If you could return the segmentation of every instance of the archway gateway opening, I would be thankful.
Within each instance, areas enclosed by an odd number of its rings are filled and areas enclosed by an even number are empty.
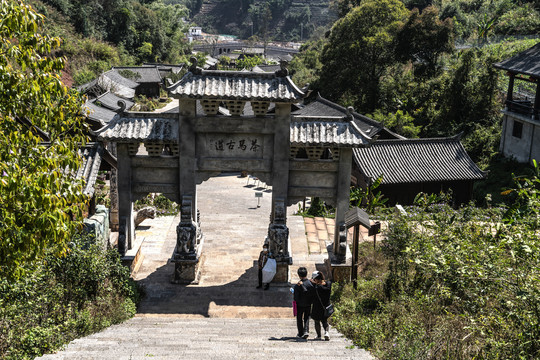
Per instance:
[[[175,263],[174,282],[189,283],[197,280],[201,256],[204,250],[203,238],[199,222],[197,202],[197,185],[223,172],[246,171],[272,187],[271,210],[266,238],[277,263],[275,282],[288,282],[288,268],[293,261],[288,250],[289,235],[286,210],[287,206],[309,197],[318,197],[336,207],[336,224],[333,249],[329,253],[332,274],[347,268],[348,252],[344,219],[348,207],[353,147],[367,146],[372,140],[352,122],[352,116],[340,117],[291,117],[291,105],[302,100],[305,95],[291,80],[283,61],[280,70],[273,73],[262,73],[219,71],[202,71],[194,61],[187,74],[178,82],[167,89],[170,96],[179,99],[179,113],[122,113],[97,133],[99,140],[116,143],[118,160],[118,198],[119,230],[118,251],[123,254],[134,245],[133,202],[151,192],[161,193],[181,205],[180,221],[177,227],[177,243],[170,260]],[[253,115],[243,115],[246,102],[250,102]],[[146,147],[147,155],[139,155],[137,151],[141,143]],[[225,106],[230,115],[218,115],[219,106]]]

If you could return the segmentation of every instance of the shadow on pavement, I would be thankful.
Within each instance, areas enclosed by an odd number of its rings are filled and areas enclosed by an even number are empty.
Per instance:
[[[290,308],[292,319],[292,296],[288,285],[278,284],[271,284],[269,290],[256,289],[257,283],[257,275],[256,260],[254,265],[244,271],[242,275],[235,280],[225,284],[212,286],[172,284],[170,280],[174,270],[174,264],[167,264],[156,269],[152,274],[138,282],[144,289],[146,295],[140,304],[137,313],[142,314],[188,314],[201,315],[207,317],[211,316],[210,311],[211,306],[224,307],[223,311],[228,312],[227,307],[245,307],[245,309],[232,308],[231,313],[240,314],[239,316],[252,310],[264,316],[265,308],[269,308],[268,317],[272,317],[272,308],[283,308]],[[226,318],[228,314],[220,314]],[[282,314],[283,310],[278,310]]]

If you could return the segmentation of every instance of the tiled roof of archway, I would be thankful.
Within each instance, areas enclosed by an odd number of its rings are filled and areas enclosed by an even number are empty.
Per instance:
[[[340,117],[303,117],[294,119],[291,123],[290,128],[290,137],[291,145],[312,146],[347,147],[358,147],[367,146],[373,140],[361,131],[354,123]]]
[[[211,99],[253,101],[284,102],[286,103],[297,102],[302,99],[305,95],[292,81],[288,76],[278,76],[274,73],[262,73],[231,71],[207,71],[203,70],[197,73],[189,72],[179,81],[167,89],[173,97],[182,98]]]
[[[158,117],[161,115],[156,113],[155,116],[139,117],[122,117],[118,116],[107,125],[101,129],[95,132],[97,139],[103,141],[124,142],[149,142],[167,143],[178,142],[178,122],[177,118]]]

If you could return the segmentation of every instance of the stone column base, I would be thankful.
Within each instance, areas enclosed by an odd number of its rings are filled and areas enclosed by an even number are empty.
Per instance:
[[[197,252],[191,256],[183,256],[175,252],[173,254],[169,262],[175,264],[175,269],[170,283],[179,284],[199,284],[201,269],[204,262],[204,258],[202,253],[202,249],[204,244],[204,236],[202,236],[200,242],[197,247]]]
[[[325,260],[326,267],[327,269],[327,273],[331,280],[337,282],[349,282],[351,278],[352,254],[350,251],[348,245],[346,248],[346,253],[345,257],[339,257],[335,256],[332,250],[332,246],[328,246],[328,259]]]
[[[288,283],[289,281],[289,262],[277,262],[276,273],[272,281],[272,283]]]
[[[200,257],[192,260],[188,260],[172,259],[170,261],[175,264],[175,268],[171,283],[178,284],[198,284],[200,277],[200,269],[202,262]]]
[[[328,260],[327,263],[328,273],[331,275],[332,281],[337,282],[343,283],[344,282],[349,282],[351,277],[351,264],[338,264],[332,263]]]

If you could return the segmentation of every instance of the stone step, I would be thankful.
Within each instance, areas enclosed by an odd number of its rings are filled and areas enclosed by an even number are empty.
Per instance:
[[[315,334],[313,323],[311,323],[311,337],[306,340],[295,338],[296,326],[294,318],[282,319],[236,319],[208,318],[194,319],[176,318],[172,316],[138,316],[121,324],[112,326],[101,332],[71,342],[63,352],[46,355],[37,359],[146,359],[150,357],[157,359],[173,359],[186,358],[195,360],[202,359],[310,359],[353,359],[362,360],[373,359],[366,351],[352,347],[350,342],[331,327],[330,332],[331,340],[328,342],[314,339]]]

